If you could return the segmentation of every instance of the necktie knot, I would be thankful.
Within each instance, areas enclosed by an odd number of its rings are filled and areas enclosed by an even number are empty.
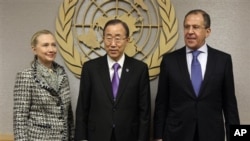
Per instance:
[[[198,55],[202,52],[201,51],[195,50],[196,51],[192,51],[193,58],[197,59]]]
[[[115,63],[112,68],[113,68],[115,72],[119,70],[118,69],[120,68],[120,65],[117,63]]]

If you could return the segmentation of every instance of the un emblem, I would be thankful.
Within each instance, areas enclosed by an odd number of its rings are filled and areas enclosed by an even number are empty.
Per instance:
[[[151,80],[157,77],[160,71],[159,67],[163,54],[174,50],[174,46],[178,38],[178,23],[175,14],[174,8],[170,0],[92,0],[64,0],[59,9],[59,13],[56,22],[56,39],[59,45],[59,51],[64,60],[66,65],[73,74],[78,78],[80,77],[81,73],[82,64],[91,59],[102,56],[106,53],[104,49],[102,37],[103,27],[108,20],[116,18],[124,21],[128,24],[130,32],[130,40],[125,50],[127,55],[141,60],[147,64],[149,68],[149,74]]]

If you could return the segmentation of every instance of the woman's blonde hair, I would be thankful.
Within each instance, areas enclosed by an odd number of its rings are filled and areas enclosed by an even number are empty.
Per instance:
[[[37,43],[37,38],[41,35],[46,34],[50,34],[54,36],[52,32],[48,30],[39,30],[41,31],[36,31],[38,32],[34,33],[31,39],[31,47],[35,47]]]

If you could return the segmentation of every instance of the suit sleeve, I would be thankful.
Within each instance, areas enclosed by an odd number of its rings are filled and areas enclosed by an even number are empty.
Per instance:
[[[28,141],[27,131],[28,127],[26,126],[28,126],[27,122],[28,122],[30,107],[31,103],[32,87],[30,75],[26,74],[26,72],[18,72],[17,75],[14,87],[14,103],[13,112],[14,110],[13,117],[14,135],[15,141]]]
[[[223,109],[225,120],[225,124],[227,136],[228,141],[229,139],[229,125],[236,124],[236,125],[240,124],[239,116],[238,112],[236,96],[235,97],[234,79],[233,73],[232,62],[231,56],[229,56],[226,63],[225,72],[225,77],[223,88]]]
[[[167,111],[168,99],[168,89],[167,82],[168,78],[167,75],[167,71],[165,63],[165,59],[163,57],[163,59],[160,66],[160,73],[159,75],[158,88],[155,103],[155,109],[154,114],[153,127],[154,131],[153,133],[154,139],[162,139],[163,137],[163,132],[165,124],[166,115]]]
[[[76,124],[75,135],[75,139],[76,141],[83,140],[88,140],[88,130],[87,132],[88,122],[89,109],[90,95],[90,80],[89,76],[88,67],[85,62],[85,64],[82,68],[82,70],[80,82],[79,94],[77,103],[76,114]]]

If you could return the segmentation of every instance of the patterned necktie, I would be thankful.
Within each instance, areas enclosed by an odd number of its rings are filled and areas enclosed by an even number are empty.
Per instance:
[[[112,84],[113,94],[114,100],[116,97],[119,84],[119,79],[118,70],[120,67],[121,66],[117,63],[115,63],[112,68],[114,69],[114,75],[113,73]]]
[[[202,52],[195,50],[197,51],[193,51],[192,53],[193,57],[191,67],[191,79],[194,90],[196,94],[196,96],[198,96],[200,88],[202,81],[202,77],[201,66],[198,59],[197,60],[198,55]]]

